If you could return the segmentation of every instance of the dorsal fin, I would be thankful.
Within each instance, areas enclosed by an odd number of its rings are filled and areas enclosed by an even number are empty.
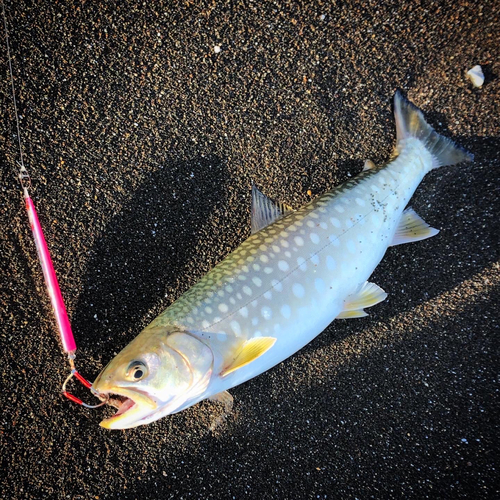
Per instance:
[[[293,209],[282,203],[276,203],[259,191],[257,187],[253,183],[252,188],[252,197],[251,220],[251,233],[254,234],[282,217]]]

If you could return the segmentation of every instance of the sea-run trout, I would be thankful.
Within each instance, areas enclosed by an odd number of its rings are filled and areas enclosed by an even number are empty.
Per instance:
[[[228,402],[233,401],[227,390],[259,375],[290,356],[314,339],[336,318],[357,318],[366,316],[366,309],[384,300],[387,295],[380,287],[367,281],[389,246],[418,241],[435,235],[438,231],[430,227],[412,210],[405,207],[426,173],[435,168],[472,160],[472,156],[435,131],[425,120],[422,113],[397,92],[394,100],[397,140],[394,159],[379,167],[368,161],[362,173],[296,211],[272,202],[254,188],[252,195],[252,235],[161,314],[112,360],[95,380],[94,389],[110,398],[119,409],[115,415],[102,421],[101,426],[111,429],[125,429],[149,423],[167,415],[178,412],[206,398]]]

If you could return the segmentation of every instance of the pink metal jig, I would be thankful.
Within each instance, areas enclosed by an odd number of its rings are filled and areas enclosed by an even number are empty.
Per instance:
[[[63,394],[69,399],[88,408],[94,408],[107,403],[108,397],[100,394],[92,388],[92,384],[79,374],[75,367],[74,361],[76,349],[76,344],[52,262],[34,204],[29,194],[30,178],[24,164],[20,133],[19,118],[16,101],[11,57],[6,14],[4,2],[2,0],[2,9],[5,33],[13,101],[17,128],[17,134],[20,156],[20,165],[19,178],[22,187],[29,219],[39,259],[60,335],[64,351],[68,354],[71,372],[64,382],[62,389]],[[72,377],[76,378],[97,397],[103,402],[96,405],[88,405],[78,398],[66,391],[66,385]]]
[[[77,347],[54,269],[50,255],[39,219],[33,202],[28,192],[27,185],[29,182],[29,177],[24,167],[21,167],[21,172],[19,176],[22,185],[29,219],[34,238],[35,244],[42,269],[46,285],[54,313],[63,348],[68,355],[71,371],[70,375],[66,379],[63,385],[62,390],[63,395],[74,402],[89,408],[95,408],[104,405],[107,401],[107,397],[101,395],[94,391],[91,384],[76,370],[74,362]],[[101,404],[93,405],[89,405],[66,390],[66,385],[73,376],[77,379],[96,396],[102,400]]]

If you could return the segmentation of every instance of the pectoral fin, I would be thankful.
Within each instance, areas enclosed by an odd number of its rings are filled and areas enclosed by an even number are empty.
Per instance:
[[[223,404],[226,412],[230,412],[232,409],[234,403],[234,399],[228,391],[224,391],[219,393],[218,393],[208,398],[211,401],[215,401],[219,402]]]
[[[245,342],[240,349],[236,352],[236,356],[229,360],[227,365],[223,369],[220,374],[223,377],[244,366],[250,363],[262,355],[272,347],[276,341],[276,338],[270,337],[260,337],[256,338],[253,338]]]
[[[403,212],[391,246],[423,240],[435,235],[439,232],[437,229],[430,227],[413,209],[409,208]]]
[[[377,285],[366,281],[357,292],[348,296],[344,302],[344,310],[336,317],[339,319],[345,319],[365,317],[367,314],[364,310],[364,308],[371,307],[383,301],[388,295]]]
[[[222,424],[223,424],[228,415],[232,410],[234,401],[232,396],[230,395],[228,391],[224,391],[207,398],[211,401],[216,401],[224,404],[224,414],[220,415],[214,419],[209,428],[212,432],[213,431]]]

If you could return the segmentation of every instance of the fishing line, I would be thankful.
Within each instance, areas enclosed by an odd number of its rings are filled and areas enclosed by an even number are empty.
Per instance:
[[[31,180],[24,163],[22,144],[21,139],[19,118],[16,99],[7,22],[4,0],[2,0],[2,9],[6,41],[8,62],[16,122],[18,143],[20,157],[18,177],[22,188],[29,220],[38,256],[42,269],[47,290],[55,317],[63,349],[67,353],[71,371],[62,386],[62,394],[72,401],[88,408],[96,408],[108,403],[108,396],[100,394],[92,388],[92,384],[85,379],[75,368],[75,358],[77,347],[52,262],[43,232],[35,207],[28,190],[31,186]],[[87,404],[66,390],[67,383],[74,377],[77,379],[97,397],[103,402],[94,406]]]

